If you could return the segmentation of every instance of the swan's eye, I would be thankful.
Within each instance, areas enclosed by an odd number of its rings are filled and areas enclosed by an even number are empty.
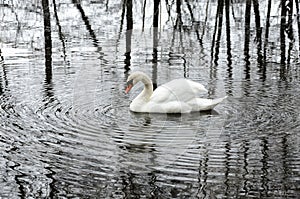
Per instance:
[[[129,80],[127,83],[127,88],[129,86],[133,86],[133,79]]]

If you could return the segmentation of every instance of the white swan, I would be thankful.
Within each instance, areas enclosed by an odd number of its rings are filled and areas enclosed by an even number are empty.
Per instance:
[[[195,111],[203,111],[212,109],[226,98],[228,97],[226,96],[222,98],[213,99],[209,99],[199,98],[198,94],[202,92],[208,93],[203,85],[199,83],[186,79],[176,79],[169,82],[160,86],[153,92],[153,87],[152,82],[146,74],[142,72],[134,72],[129,76],[127,80],[127,84],[125,92],[128,93],[134,85],[140,81],[144,84],[144,88],[142,92],[131,102],[130,106],[130,110],[134,112],[155,113],[187,113]]]

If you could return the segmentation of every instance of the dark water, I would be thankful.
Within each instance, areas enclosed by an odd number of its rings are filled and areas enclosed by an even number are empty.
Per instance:
[[[219,0],[211,2],[203,1],[181,2],[179,12],[175,3],[164,1],[159,7],[161,12],[157,35],[152,25],[153,4],[147,1],[144,28],[142,32],[143,2],[133,2],[133,31],[125,31],[131,25],[130,4],[124,7],[122,2],[112,1],[103,2],[99,1],[50,1],[49,7],[51,28],[44,28],[45,16],[42,5],[36,2],[0,1],[1,30],[0,35],[1,60],[0,65],[0,188],[0,198],[300,198],[300,160],[299,156],[300,100],[298,52],[299,46],[296,16],[293,20],[293,41],[285,28],[281,36],[282,27],[279,2],[272,4],[267,45],[265,36],[267,16],[265,12],[266,2],[259,1],[260,21],[262,28],[261,35],[257,34],[254,3],[251,12],[249,30],[245,18],[245,2],[230,4],[230,21],[226,20],[227,4],[224,4],[223,19],[220,29],[215,23]],[[128,74],[138,70],[146,72],[157,86],[175,78],[185,77],[203,83],[209,90],[208,98],[213,98],[228,95],[228,99],[210,112],[177,115],[157,114],[135,114],[129,111],[130,101],[142,90],[142,85],[136,86],[129,95],[125,95],[124,88]],[[170,7],[170,18],[166,9]]]

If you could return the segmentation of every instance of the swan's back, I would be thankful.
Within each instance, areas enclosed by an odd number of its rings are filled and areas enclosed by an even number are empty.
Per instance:
[[[207,92],[207,91],[202,84],[185,79],[176,79],[162,85],[155,90],[152,95],[150,101],[158,103],[167,102],[178,101],[183,102],[187,102],[199,96],[200,93]]]

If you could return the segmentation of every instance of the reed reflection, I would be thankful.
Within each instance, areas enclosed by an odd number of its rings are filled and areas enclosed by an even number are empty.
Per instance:
[[[259,8],[259,4],[258,0],[253,0],[253,6],[255,18],[256,37],[256,43],[257,41],[256,47],[257,45],[257,59],[258,67],[261,68],[263,64],[262,61],[263,60],[262,53],[262,33],[260,13]]]
[[[156,0],[154,1],[153,16],[153,50],[152,57],[153,55],[152,64],[152,75],[153,89],[155,90],[157,87],[157,74],[158,50],[158,30],[159,15],[160,11],[159,8],[160,0]]]
[[[5,79],[3,80],[7,83],[6,77],[6,73],[4,65],[4,57],[3,59],[1,48],[0,49],[0,66],[3,70],[3,76],[0,72],[0,96],[3,94],[4,90],[2,81],[4,81],[1,79]],[[7,84],[6,85],[7,87]]]
[[[286,11],[287,13],[286,6],[286,0],[281,0],[281,6],[282,4],[281,11],[280,29],[280,48],[281,58],[280,62],[281,66],[280,71],[280,78],[283,80],[285,80],[286,66],[285,67],[286,55],[286,46],[285,39],[286,21]]]
[[[217,64],[218,66],[219,53],[220,43],[222,31],[223,15],[224,1],[222,0],[218,0],[217,11],[216,15],[214,31],[213,36],[211,51],[211,55],[216,66]]]
[[[131,46],[132,40],[133,22],[132,4],[132,0],[126,0],[126,18],[127,22],[126,33],[126,44],[125,59],[124,61],[125,65],[124,70],[125,68],[125,72],[127,72],[130,70],[131,62]]]
[[[261,150],[262,155],[263,155],[261,160],[262,164],[262,193],[263,191],[262,195],[266,197],[270,197],[268,196],[269,190],[269,176],[268,178],[269,173],[268,171],[270,166],[268,165],[269,159],[269,154],[268,156],[269,150],[269,143],[267,138],[262,138],[261,143],[262,152]]]
[[[244,31],[245,29],[244,49],[244,53],[245,67],[245,79],[250,79],[250,63],[249,59],[250,57],[249,52],[250,34],[250,29],[251,11],[251,0],[246,0],[245,20],[245,26]]]
[[[48,0],[43,0],[42,3],[43,8],[44,24],[44,32],[45,50],[45,62],[46,72],[51,80],[52,76],[52,47],[51,28],[51,19],[50,15],[49,4]]]
[[[62,44],[62,49],[64,61],[66,61],[66,51],[65,36],[62,31],[62,29],[58,15],[57,10],[56,0],[53,0],[54,14],[56,20],[56,24],[58,28],[58,32],[59,38]]]

